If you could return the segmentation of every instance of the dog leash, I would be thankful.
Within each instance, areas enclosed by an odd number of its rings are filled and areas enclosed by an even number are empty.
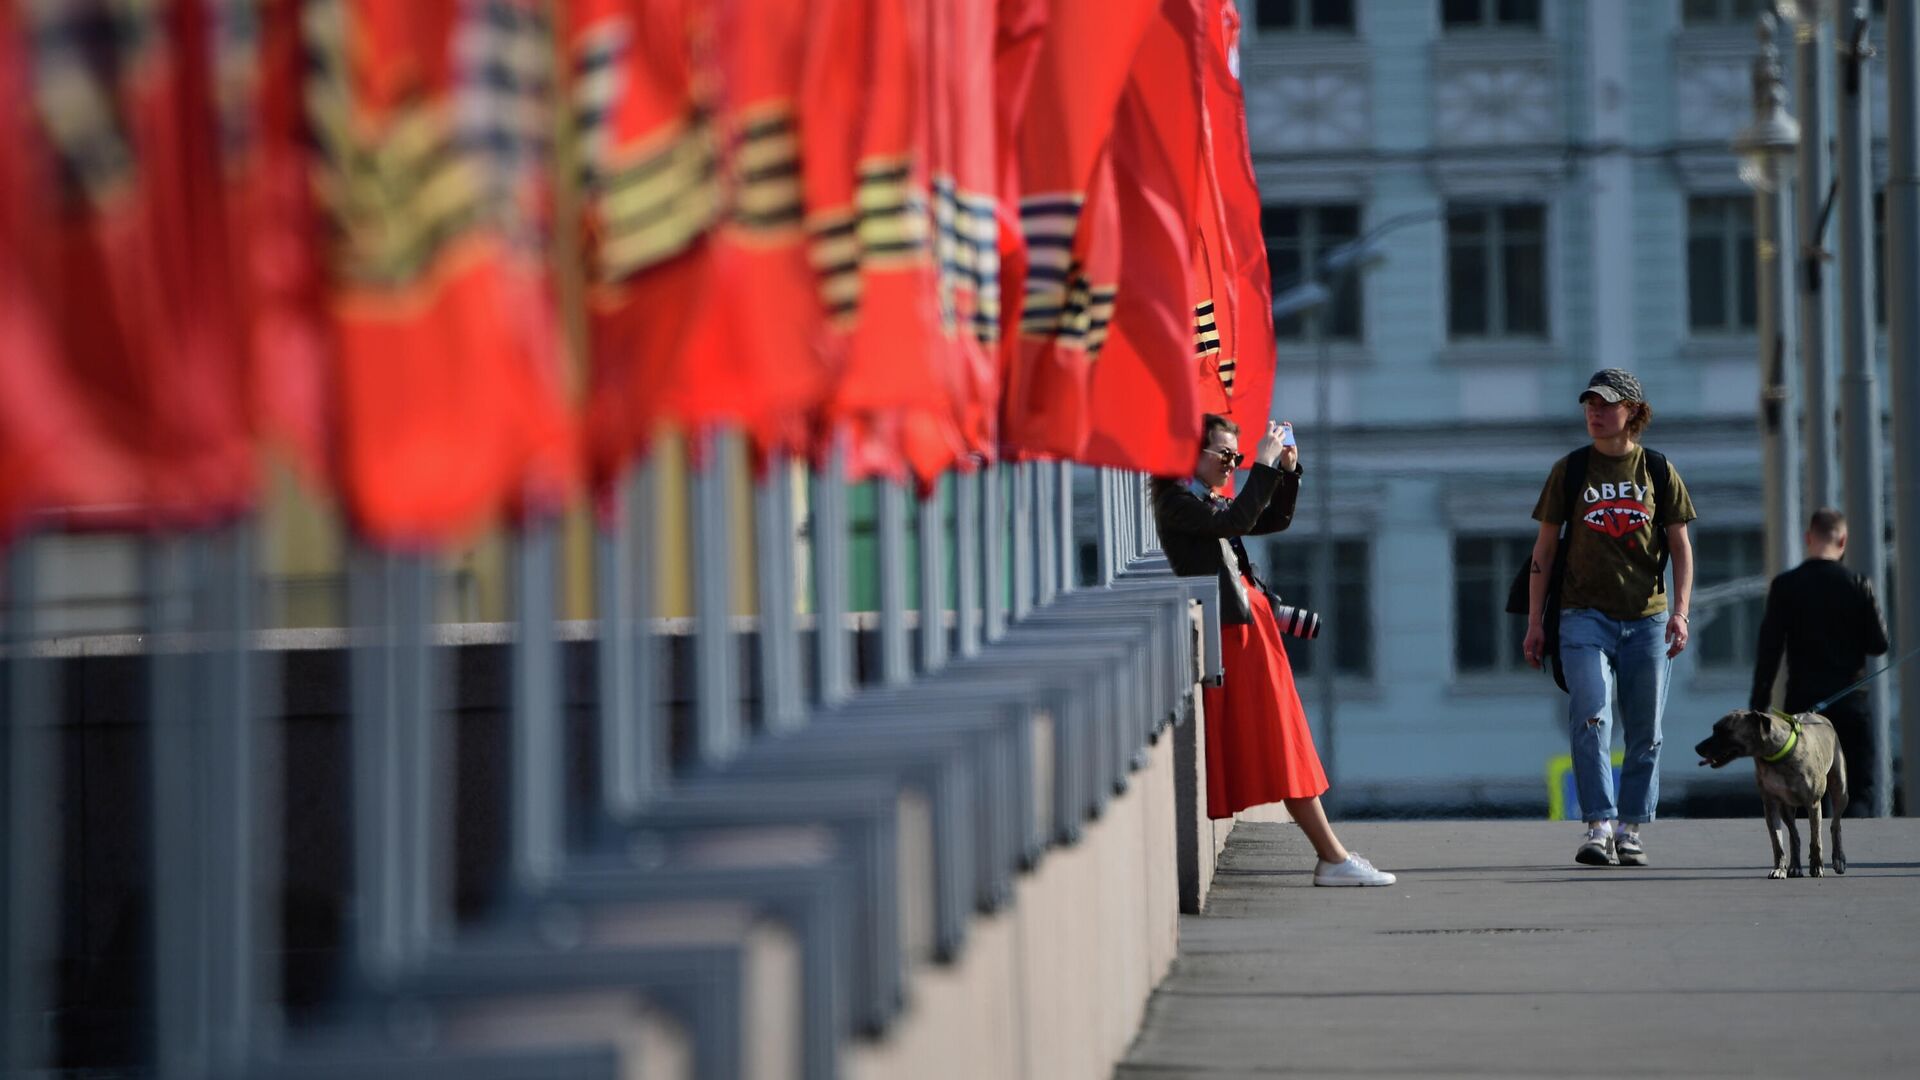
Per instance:
[[[1825,708],[1876,678],[1894,669],[1909,659],[1920,654],[1920,645],[1878,670],[1865,676],[1854,683],[1824,699],[1806,711],[1813,713],[1824,713]]]

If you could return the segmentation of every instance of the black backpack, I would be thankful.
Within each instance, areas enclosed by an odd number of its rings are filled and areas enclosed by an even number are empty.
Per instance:
[[[1567,509],[1567,520],[1561,524],[1560,539],[1548,578],[1542,621],[1545,638],[1544,652],[1549,659],[1556,685],[1565,692],[1567,687],[1558,649],[1562,585],[1565,573],[1577,495],[1584,486],[1591,446],[1583,446],[1566,455],[1563,476],[1563,504]],[[1654,488],[1653,542],[1657,549],[1656,592],[1664,593],[1669,552],[1665,542],[1663,508],[1667,505],[1670,474],[1667,458],[1657,451],[1647,448],[1642,451]],[[1529,552],[1510,586],[1505,609],[1508,614],[1529,615],[1529,582],[1532,557]]]

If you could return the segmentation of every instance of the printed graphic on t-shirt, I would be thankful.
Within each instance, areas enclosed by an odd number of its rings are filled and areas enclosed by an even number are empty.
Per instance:
[[[1652,488],[1628,482],[1589,485],[1582,494],[1584,503],[1581,520],[1592,529],[1616,540],[1625,540],[1629,549],[1639,546],[1634,535],[1651,523],[1653,517]]]

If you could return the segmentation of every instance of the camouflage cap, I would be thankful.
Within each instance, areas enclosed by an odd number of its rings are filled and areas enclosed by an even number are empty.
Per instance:
[[[1617,368],[1610,368],[1595,372],[1580,396],[1582,402],[1589,392],[1610,403],[1627,402],[1644,402],[1645,398],[1640,382],[1631,372]]]

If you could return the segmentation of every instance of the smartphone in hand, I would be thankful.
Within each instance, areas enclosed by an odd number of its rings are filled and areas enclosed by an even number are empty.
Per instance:
[[[1293,425],[1289,422],[1282,422],[1281,427],[1282,432],[1281,445],[1284,447],[1293,447],[1297,445],[1295,439]]]

